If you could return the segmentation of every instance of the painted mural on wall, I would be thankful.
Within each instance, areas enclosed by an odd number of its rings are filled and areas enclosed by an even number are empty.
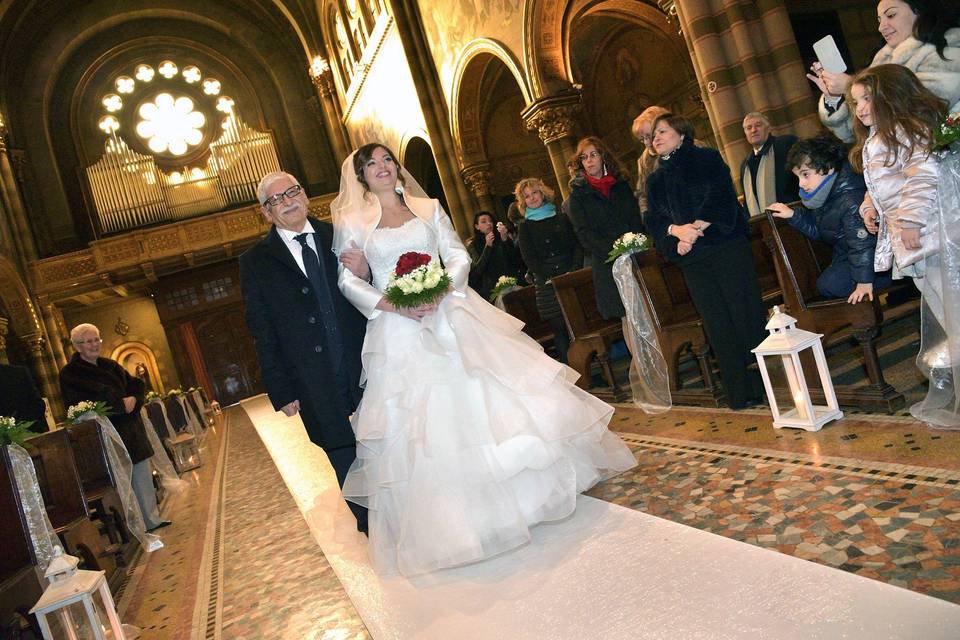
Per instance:
[[[353,145],[357,146],[375,141],[384,143],[399,153],[400,143],[408,132],[426,130],[426,125],[399,36],[395,27],[391,27],[348,114],[346,124]]]
[[[522,60],[522,23],[521,0],[420,0],[419,4],[432,54],[434,58],[446,99],[449,104],[454,78],[455,66],[460,53],[469,42],[480,37],[496,40],[512,51],[517,60]]]

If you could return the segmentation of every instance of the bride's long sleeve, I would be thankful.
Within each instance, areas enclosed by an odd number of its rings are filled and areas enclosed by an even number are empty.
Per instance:
[[[453,283],[454,289],[453,295],[464,298],[467,286],[471,264],[470,256],[456,232],[448,216],[437,200],[435,204],[434,220],[438,233],[438,249],[445,268]]]
[[[384,294],[369,283],[356,276],[341,263],[338,266],[338,286],[345,297],[368,319],[373,319],[382,312],[375,308]]]

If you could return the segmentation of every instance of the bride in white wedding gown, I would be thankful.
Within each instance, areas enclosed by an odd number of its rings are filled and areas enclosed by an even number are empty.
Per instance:
[[[372,285],[341,265],[339,284],[345,296],[369,318],[362,356],[366,384],[364,397],[352,420],[357,440],[357,457],[343,485],[343,497],[369,508],[369,551],[373,565],[381,575],[398,572],[409,576],[481,560],[527,543],[532,525],[569,516],[575,509],[577,494],[637,463],[627,446],[606,428],[614,408],[574,386],[577,373],[546,355],[538,344],[521,332],[522,323],[488,303],[467,286],[470,258],[438,201],[414,195],[419,188],[386,147],[373,143],[356,150],[343,164],[340,194],[331,206],[335,230],[334,251],[349,264],[361,248],[372,275]],[[413,310],[396,310],[382,295],[399,256],[410,250],[441,258],[454,287],[438,304]]]

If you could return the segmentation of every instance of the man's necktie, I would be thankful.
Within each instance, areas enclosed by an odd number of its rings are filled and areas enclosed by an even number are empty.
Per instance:
[[[306,273],[316,296],[321,312],[320,320],[324,326],[331,363],[336,371],[340,369],[342,354],[342,343],[334,303],[326,277],[325,269],[317,254],[307,242],[308,233],[302,233],[294,237],[302,247],[302,256]]]

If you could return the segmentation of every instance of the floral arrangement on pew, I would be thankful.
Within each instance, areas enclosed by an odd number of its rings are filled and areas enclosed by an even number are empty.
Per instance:
[[[490,294],[489,299],[491,303],[495,303],[499,296],[512,288],[517,287],[518,283],[516,277],[506,276],[500,276]]]
[[[180,388],[173,388],[169,390],[168,391],[166,395],[167,397],[174,396],[183,395],[184,391]]]
[[[415,252],[407,252],[400,256],[385,292],[388,301],[398,308],[415,307],[435,302],[441,298],[451,284],[449,276],[439,262],[428,255]]]
[[[943,123],[934,132],[934,150],[941,150],[945,151],[960,140],[960,112],[948,115]]]
[[[73,424],[78,424],[87,420],[94,419],[99,416],[108,416],[113,413],[105,401],[82,401],[69,407],[67,411],[67,420]]]
[[[641,233],[627,232],[615,241],[608,255],[607,263],[613,263],[618,257],[636,252],[648,250],[651,244],[647,236]]]
[[[0,446],[12,445],[22,445],[27,438],[33,435],[29,430],[35,421],[18,421],[14,418],[10,416],[0,416]]]
[[[147,392],[145,396],[145,404],[148,404],[152,402],[162,400],[164,396],[152,390]]]

